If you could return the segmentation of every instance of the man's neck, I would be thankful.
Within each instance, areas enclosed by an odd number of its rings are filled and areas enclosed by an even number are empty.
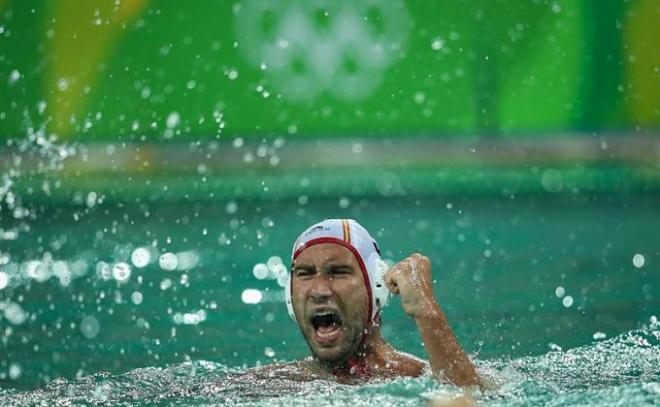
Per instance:
[[[389,346],[385,343],[378,329],[374,329],[366,336],[364,341],[358,348],[356,352],[345,360],[337,364],[325,364],[319,363],[320,367],[325,371],[339,377],[356,377],[372,375],[386,365]]]

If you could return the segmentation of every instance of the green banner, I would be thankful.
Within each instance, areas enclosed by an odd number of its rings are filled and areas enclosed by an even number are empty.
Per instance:
[[[0,138],[21,137],[30,129],[43,129],[67,140],[129,140],[202,139],[284,135],[289,137],[451,135],[509,135],[518,137],[555,132],[658,129],[660,120],[660,8],[656,0],[639,0],[627,2],[514,0],[504,1],[478,0],[424,1],[382,0],[337,1],[251,0],[239,1],[106,0],[0,0]]]

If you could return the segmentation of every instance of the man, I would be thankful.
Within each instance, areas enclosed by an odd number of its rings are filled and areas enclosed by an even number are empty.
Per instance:
[[[420,376],[428,367],[428,363],[412,356],[398,351],[384,341],[380,331],[380,312],[390,292],[401,297],[401,304],[406,314],[414,319],[427,352],[432,373],[439,380],[448,380],[459,386],[480,385],[480,380],[472,363],[458,343],[433,293],[430,260],[421,254],[413,254],[390,269],[384,268],[376,242],[364,228],[354,220],[329,219],[312,226],[300,235],[293,247],[290,281],[286,291],[286,300],[290,315],[296,320],[314,358],[294,363],[298,370],[322,376],[332,375],[340,381],[364,380],[375,377]]]

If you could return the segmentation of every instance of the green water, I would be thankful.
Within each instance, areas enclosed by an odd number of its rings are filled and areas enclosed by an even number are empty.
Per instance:
[[[475,357],[482,371],[499,384],[495,390],[477,398],[490,405],[547,404],[556,399],[567,404],[637,400],[637,404],[660,402],[660,329],[649,320],[660,313],[660,238],[659,195],[641,193],[628,195],[563,195],[500,197],[409,197],[315,198],[290,200],[162,204],[106,202],[64,206],[33,205],[35,220],[2,217],[1,270],[10,278],[0,295],[0,393],[1,404],[37,404],[39,400],[120,404],[326,403],[335,405],[373,403],[417,405],[436,391],[456,391],[426,378],[372,384],[358,388],[325,382],[293,383],[254,378],[254,386],[240,386],[230,378],[246,374],[245,367],[306,357],[307,348],[282,303],[282,290],[275,280],[257,280],[253,267],[276,255],[287,265],[292,241],[309,224],[326,217],[352,217],[362,222],[380,242],[385,259],[398,260],[417,250],[431,257],[437,297],[465,349]],[[424,356],[415,327],[393,300],[384,313],[384,336],[399,349]],[[151,247],[151,262],[141,269],[130,259],[139,247]],[[131,268],[130,277],[121,283],[111,276],[113,265],[124,262]],[[245,304],[242,298],[245,289],[259,289],[262,299],[258,304]],[[179,254],[179,270],[166,261],[165,253]],[[7,239],[6,231],[17,231],[16,239]]]

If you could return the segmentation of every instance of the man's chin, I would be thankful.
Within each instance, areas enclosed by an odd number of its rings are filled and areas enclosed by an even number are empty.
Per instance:
[[[347,359],[350,355],[350,350],[345,338],[341,338],[341,340],[330,342],[318,341],[313,332],[311,336],[306,338],[311,352],[315,359],[316,359],[323,364],[333,364],[340,363]]]
[[[316,359],[323,365],[328,365],[332,366],[341,364],[350,357],[350,352],[346,349],[342,349],[338,346],[332,346],[334,347],[315,348],[312,349],[312,353],[315,359]]]

